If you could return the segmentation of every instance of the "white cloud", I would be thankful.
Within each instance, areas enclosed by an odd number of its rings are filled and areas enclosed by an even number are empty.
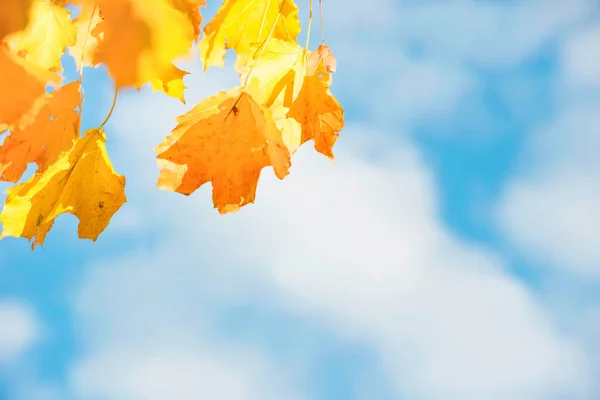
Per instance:
[[[598,6],[594,0],[576,0],[567,2],[560,0],[536,0],[516,2],[463,0],[450,1],[404,1],[405,7],[401,10],[397,24],[403,38],[414,41],[439,54],[452,58],[476,63],[485,67],[510,67],[522,61],[546,42],[573,24],[586,18]]]
[[[439,222],[434,186],[429,173],[410,142],[394,141],[366,127],[345,128],[336,148],[337,159],[334,165],[305,145],[294,158],[291,176],[279,182],[267,168],[263,172],[255,203],[234,215],[218,216],[211,208],[209,187],[189,197],[154,190],[156,171],[151,169],[153,145],[168,133],[174,113],[163,100],[143,101],[131,98],[119,103],[129,114],[118,113],[114,123],[121,141],[116,158],[128,157],[129,205],[142,215],[143,222],[160,221],[161,233],[150,254],[132,256],[108,266],[99,266],[89,278],[79,303],[83,326],[91,337],[88,353],[74,374],[78,393],[102,393],[117,398],[144,394],[150,388],[147,377],[156,375],[155,361],[167,357],[198,371],[210,370],[218,383],[222,365],[238,364],[203,353],[211,345],[186,339],[183,332],[205,338],[207,310],[234,299],[266,299],[350,338],[376,345],[391,381],[397,384],[398,392],[411,398],[448,399],[548,399],[558,393],[572,399],[584,399],[589,387],[587,361],[574,342],[560,335],[543,308],[523,285],[503,272],[501,263],[493,255],[453,237]],[[198,386],[182,377],[156,384],[181,386],[190,392],[216,390],[227,393],[224,387]],[[110,365],[118,372],[101,381],[89,378]],[[140,129],[136,123],[145,113],[158,123]],[[241,373],[234,380],[243,387],[254,378]],[[198,360],[205,356],[218,366],[212,370]],[[118,368],[138,371],[124,379]]]
[[[589,106],[565,111],[537,134],[532,137],[529,149],[525,154],[524,173],[515,177],[508,186],[499,207],[500,224],[509,239],[534,259],[589,277],[600,277],[600,160],[597,155],[600,144],[600,107]]]
[[[263,400],[294,399],[299,398],[283,388],[279,387],[277,371],[272,367],[266,364],[260,354],[253,354],[242,358],[228,346],[207,349],[204,342],[199,349],[190,342],[176,343],[162,341],[149,343],[145,348],[128,342],[124,348],[111,347],[100,350],[87,357],[75,366],[72,378],[72,392],[76,399],[90,399],[99,397],[111,399],[130,399],[161,400],[167,398],[175,398],[183,400],[200,399]]]
[[[5,298],[0,300],[0,365],[16,360],[34,344],[39,335],[39,325],[32,309],[27,305],[19,301]]]
[[[568,36],[563,45],[562,49],[561,57],[563,72],[567,82],[592,86],[596,88],[600,88],[600,24],[595,26],[587,27],[572,35]]]
[[[110,153],[128,179],[128,203],[119,213],[132,213],[140,227],[160,228],[151,250],[93,268],[77,302],[79,320],[86,339],[86,351],[72,369],[72,390],[81,397],[104,395],[111,399],[143,397],[175,392],[181,398],[289,399],[297,395],[286,370],[247,344],[218,340],[210,331],[211,314],[231,301],[266,300],[354,340],[367,342],[378,349],[385,369],[400,394],[411,398],[444,399],[586,399],[591,389],[588,361],[575,342],[558,331],[546,311],[525,286],[503,271],[502,261],[482,249],[453,237],[440,223],[433,180],[411,142],[383,137],[376,129],[357,126],[345,128],[337,145],[335,166],[305,145],[294,158],[291,175],[283,181],[274,180],[271,169],[263,170],[255,204],[234,215],[219,216],[211,208],[209,187],[189,197],[154,190],[157,172],[152,148],[166,136],[186,107],[156,96],[124,96],[109,127],[118,146]],[[327,37],[340,62],[333,91],[345,100],[357,102],[369,116],[389,121],[399,111],[402,122],[450,111],[459,98],[474,87],[473,80],[460,63],[506,67],[520,62],[552,36],[586,14],[593,2],[536,1],[512,4],[458,1],[385,3],[368,12],[347,2],[325,3]],[[206,76],[194,70],[187,109],[200,98],[236,83],[234,73],[223,80],[213,69]],[[424,45],[432,54],[422,59],[411,59],[405,53],[411,42]],[[272,382],[274,376],[284,384],[274,389],[254,382]],[[356,29],[358,22],[368,24],[369,28]]]

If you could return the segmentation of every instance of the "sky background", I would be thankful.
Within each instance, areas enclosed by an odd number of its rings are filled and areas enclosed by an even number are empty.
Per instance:
[[[128,200],[96,243],[77,239],[75,216],[59,216],[42,249],[30,253],[27,240],[9,238],[0,242],[0,400],[161,400],[166,399],[253,400],[600,400],[600,156],[600,3],[596,0],[324,0],[325,38],[338,60],[332,91],[344,107],[346,124],[334,148],[335,164],[306,144],[295,154],[290,176],[279,182],[270,168],[263,170],[255,203],[235,214],[221,216],[212,208],[210,184],[188,197],[155,189],[158,172],[153,149],[175,126],[175,118],[206,97],[237,84],[231,53],[223,70],[214,67],[203,73],[196,59],[178,63],[187,70],[187,106],[149,89],[122,91],[107,130],[109,154],[118,173],[126,175]],[[84,128],[97,126],[110,107],[113,88],[104,68],[84,69]],[[318,18],[310,36],[312,50],[321,42]],[[73,59],[64,56],[66,77],[76,77]],[[304,29],[308,18],[308,4],[298,1]],[[220,2],[210,1],[204,17],[211,18]]]

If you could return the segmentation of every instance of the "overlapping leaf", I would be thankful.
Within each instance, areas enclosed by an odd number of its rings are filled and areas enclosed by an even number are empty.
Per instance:
[[[44,172],[35,174],[27,181],[8,190],[8,195],[0,217],[2,228],[0,239],[9,236],[33,239],[32,249],[36,244],[43,245],[46,235],[53,225],[55,218],[64,213],[74,214],[79,220],[78,234],[80,238],[95,240],[106,227],[114,214],[126,201],[124,190],[125,178],[115,172],[108,157],[105,145],[106,136],[102,130],[92,129],[76,141],[68,152],[63,153],[61,157]]]
[[[204,34],[200,42],[200,54],[205,70],[211,66],[223,67],[226,49],[234,49],[238,55],[248,52],[252,44],[259,43],[271,38],[294,41],[300,31],[300,24],[298,18],[298,8],[292,0],[225,0],[214,17],[204,28]]]
[[[49,94],[45,94],[38,99],[35,106],[21,120],[20,125],[13,128],[0,147],[0,166],[8,166],[0,176],[0,180],[12,182],[16,182],[26,170],[28,163],[37,162],[38,171],[42,172],[57,159],[61,152],[69,149],[78,135],[80,114],[77,110],[80,103],[79,82],[73,82]]]
[[[222,92],[203,101],[186,114],[178,118],[178,124],[171,134],[155,149],[161,170],[158,187],[188,195],[207,182],[213,182],[213,204],[222,213],[235,211],[245,204],[254,202],[256,187],[262,169],[267,166],[273,166],[276,176],[282,180],[287,174],[290,164],[289,152],[281,139],[281,135],[265,106],[258,103],[246,92],[237,87],[227,92]]]
[[[332,148],[338,137],[338,132],[344,127],[343,112],[342,107],[332,95],[323,79],[315,75],[305,77],[303,84],[298,97],[291,106],[287,116],[295,119],[302,124],[302,131],[301,144],[312,139],[316,150],[332,159],[334,158]]]
[[[55,74],[44,70],[11,53],[0,44],[0,91],[11,95],[0,96],[0,125],[11,126],[19,121],[22,116],[33,106],[36,99],[45,94],[45,84],[48,82],[57,82],[59,77]]]
[[[0,148],[0,179],[15,182],[21,178],[29,163],[37,163],[37,171],[25,182],[11,188],[0,216],[2,231],[0,237],[13,236],[33,239],[33,246],[43,243],[57,216],[70,212],[79,218],[79,237],[95,240],[125,201],[125,179],[114,171],[105,148],[105,134],[99,127],[79,136],[82,93],[78,81],[59,87],[60,59],[67,47],[78,69],[104,64],[118,87],[138,88],[146,84],[184,102],[184,78],[188,73],[175,66],[176,59],[190,54],[191,47],[203,31],[199,46],[203,67],[222,66],[227,48],[235,50],[241,86],[205,99],[177,120],[178,125],[156,149],[160,172],[158,187],[188,195],[207,182],[212,184],[214,205],[220,213],[233,212],[254,201],[260,174],[265,167],[272,166],[276,176],[282,180],[289,172],[291,155],[305,142],[312,140],[317,151],[333,158],[332,148],[344,124],[342,108],[330,91],[336,61],[329,47],[323,44],[311,53],[296,42],[300,29],[297,7],[293,0],[224,0],[213,19],[201,29],[203,0],[3,0],[0,5],[0,89],[11,95],[0,97],[0,134],[8,129]],[[69,3],[81,8],[75,21],[71,17]],[[44,93],[48,82],[56,88],[52,93]]]
[[[29,20],[32,0],[2,0],[0,3],[0,40],[2,40],[7,34],[24,29],[26,27]]]
[[[5,39],[14,51],[24,55],[28,61],[45,69],[52,70],[61,70],[61,58],[67,47],[76,44],[76,30],[69,12],[65,7],[68,0],[33,0],[30,11],[29,23],[24,30],[10,35]]]
[[[182,98],[183,72],[173,67],[173,60],[188,53],[191,46],[197,35],[195,24],[199,19],[199,12],[194,12],[193,6],[201,2],[193,0],[96,0],[102,14],[102,20],[94,28],[92,32],[98,42],[94,53],[93,62],[106,64],[118,87],[131,86],[138,88],[149,82],[153,82],[153,86],[175,97]]]

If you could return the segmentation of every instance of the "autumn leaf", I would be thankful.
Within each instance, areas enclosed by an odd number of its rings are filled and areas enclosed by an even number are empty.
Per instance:
[[[157,187],[189,195],[206,182],[213,182],[213,203],[220,213],[234,212],[246,204],[254,202],[257,184],[262,168],[272,165],[277,178],[282,179],[288,174],[290,164],[289,153],[281,138],[281,134],[273,121],[267,108],[259,104],[247,93],[237,87],[227,92],[222,92],[203,101],[187,113],[177,119],[178,125],[172,132],[155,150],[161,171]]]
[[[298,8],[292,0],[225,0],[214,17],[204,28],[204,34],[200,42],[200,54],[204,70],[211,66],[223,67],[226,49],[234,49],[238,55],[248,52],[252,44],[264,42],[268,38],[294,41],[300,31],[300,24],[298,18]]]
[[[103,36],[103,32],[98,32],[97,36],[90,34],[102,20],[97,4],[85,2],[82,6],[81,10],[78,16],[74,21],[77,39],[75,44],[69,48],[69,54],[73,56],[76,66],[78,70],[85,66],[94,66],[94,54],[99,42]]]
[[[0,3],[0,40],[2,40],[7,34],[18,31],[23,30],[26,26],[29,20],[32,0],[2,0]]]
[[[13,51],[23,54],[28,61],[45,69],[56,71],[61,70],[61,57],[65,51],[66,47],[74,45],[76,41],[76,31],[69,11],[65,8],[67,0],[33,0],[31,8],[30,22],[24,30],[7,36],[6,40]]]
[[[183,81],[184,76],[189,73],[180,69],[173,65],[172,65],[161,73],[160,77],[154,78],[150,82],[154,91],[158,90],[163,92],[172,97],[176,98],[185,103],[184,92],[186,87]]]
[[[103,130],[91,129],[76,141],[68,152],[63,153],[61,157],[44,172],[33,175],[28,181],[8,189],[6,202],[0,216],[2,227],[1,239],[9,236],[33,239],[32,248],[37,244],[43,245],[47,232],[52,228],[55,218],[64,213],[71,213],[79,219],[78,234],[80,238],[95,240],[106,227],[114,214],[126,201],[124,190],[125,178],[115,172],[108,157],[105,145],[106,136]]]
[[[213,203],[220,213],[234,212],[255,200],[258,181],[264,167],[272,166],[276,176],[282,180],[289,172],[291,155],[304,143],[313,139],[316,150],[333,159],[332,148],[344,124],[342,108],[330,91],[336,59],[324,43],[311,53],[296,42],[301,29],[295,0],[224,0],[213,19],[203,27],[200,9],[206,6],[206,0],[0,0],[0,88],[4,94],[0,99],[0,180],[18,183],[31,162],[37,164],[37,171],[25,182],[12,186],[0,215],[2,226],[1,238],[8,236],[23,237],[42,245],[57,216],[68,211],[79,218],[79,237],[95,240],[125,201],[125,178],[115,173],[107,155],[103,127],[110,118],[121,88],[140,88],[146,84],[184,102],[186,72],[177,66],[182,58],[190,55],[197,39],[204,70],[211,66],[223,66],[227,49],[235,50],[240,86],[205,99],[177,120],[177,126],[155,149],[160,170],[157,187],[189,195],[205,183],[212,183]],[[99,127],[78,136],[83,95],[80,81],[60,86],[61,57],[68,48],[82,79],[85,66],[105,65],[116,86],[113,103],[108,114]],[[71,6],[80,12],[74,20],[71,14]]]
[[[309,53],[300,46],[297,42],[277,39],[272,39],[268,41],[251,46],[250,51],[239,55],[234,66],[240,75],[241,84],[244,85],[249,79],[256,80],[258,84],[249,86],[248,90],[258,102],[266,105],[270,110],[276,124],[282,133],[282,137],[287,148],[292,155],[301,144],[301,126],[295,119],[287,117],[287,113],[293,102],[298,95],[307,70],[306,63]]]
[[[206,0],[169,0],[170,4],[173,8],[182,12],[186,15],[189,21],[194,29],[194,34],[193,39],[194,41],[198,39],[201,32],[200,26],[203,19],[199,9],[201,7],[206,7]]]
[[[301,143],[313,139],[316,150],[332,159],[334,158],[332,148],[339,135],[338,133],[344,126],[343,114],[343,109],[327,87],[322,78],[317,75],[306,76],[297,99],[294,102],[287,115],[288,117],[296,119],[302,126],[302,136]]]
[[[80,117],[77,108],[80,102],[79,82],[73,82],[53,92],[40,97],[33,108],[21,120],[22,127],[13,128],[0,147],[0,167],[7,166],[0,176],[0,180],[14,182],[18,181],[26,170],[29,162],[37,162],[38,171],[42,172],[57,159],[61,152],[69,149],[78,135]]]
[[[335,57],[331,51],[328,45],[322,44],[317,48],[317,51],[311,54],[307,61],[307,75],[313,75],[321,71],[327,73],[335,72],[337,64]]]
[[[241,84],[246,83],[248,76],[258,81],[257,90],[253,95],[258,101],[269,107],[275,103],[289,107],[300,90],[306,71],[306,61],[309,53],[301,47],[297,42],[277,39],[271,39],[267,41],[251,46],[250,51],[239,55],[234,66],[240,75]]]
[[[327,88],[331,85],[331,74],[336,68],[336,60],[328,46],[323,44],[319,46],[316,52],[306,52],[297,42],[272,39],[263,44],[253,46],[251,52],[239,56],[236,65],[242,83],[249,77],[257,80],[256,91],[249,90],[254,97],[269,108],[289,150],[293,154],[299,146],[313,138],[316,150],[333,159],[332,148],[343,125],[343,109]]]
[[[174,0],[154,0],[150,2],[145,0],[98,0],[103,19],[94,29],[92,33],[96,38],[102,37],[98,44],[94,57],[94,63],[105,62],[118,87],[131,86],[138,88],[152,80],[154,88],[167,88],[183,85],[182,75],[175,78],[173,60],[178,57],[187,54],[194,40],[195,29],[188,12],[172,7]],[[179,90],[167,90],[167,94],[180,97]],[[162,82],[157,85],[157,80]]]
[[[7,95],[0,96],[0,125],[10,126],[17,123],[20,119],[34,104],[36,100],[45,93],[45,86],[46,82],[58,83],[59,79],[57,74],[42,69],[17,56],[12,54],[0,44],[0,90]]]

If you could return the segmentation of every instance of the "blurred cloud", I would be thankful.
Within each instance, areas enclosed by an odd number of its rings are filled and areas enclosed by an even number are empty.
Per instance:
[[[201,372],[202,349],[213,345],[185,340],[186,334],[202,338],[206,328],[197,314],[215,305],[237,300],[273,302],[347,338],[370,344],[378,348],[389,378],[401,396],[431,398],[546,399],[559,393],[573,399],[584,399],[589,392],[588,365],[576,342],[560,334],[546,311],[523,284],[504,272],[498,256],[456,238],[439,223],[437,194],[431,175],[413,144],[360,125],[346,128],[338,146],[335,166],[312,150],[310,142],[295,155],[291,175],[283,181],[274,180],[271,169],[263,170],[255,204],[234,215],[220,216],[210,209],[209,187],[189,197],[157,191],[151,186],[135,186],[130,190],[128,207],[137,209],[146,223],[156,220],[162,231],[150,254],[132,255],[95,268],[83,288],[79,312],[91,338],[86,354],[73,372],[78,393],[110,393],[112,398],[147,393],[149,380],[164,387],[190,388],[180,396],[213,390],[210,382],[195,387],[183,376],[164,375],[162,384],[151,361],[172,358]],[[116,114],[112,125],[121,141],[122,157],[128,156],[130,182],[154,183],[157,174],[148,168],[155,142],[167,133],[179,108],[169,108],[166,98],[139,99],[123,97],[121,107],[129,112]],[[140,378],[118,374],[98,383],[80,377],[112,363],[126,365],[140,372]],[[158,123],[137,125],[142,115],[151,115]],[[270,369],[285,375],[285,369],[274,367]],[[221,367],[214,369],[218,383]],[[241,374],[240,381],[253,380]],[[134,134],[141,127],[144,136]],[[140,347],[147,350],[122,350]]]
[[[585,276],[600,277],[600,215],[598,211],[600,202],[600,160],[596,154],[600,146],[600,104],[567,111],[550,122],[536,135],[532,136],[528,151],[524,153],[522,172],[508,186],[499,207],[500,223],[508,238],[534,259]]]
[[[600,89],[600,24],[580,28],[576,33],[568,37],[562,47],[561,61],[564,75],[568,84],[579,84],[592,87],[596,89]]]
[[[5,298],[0,300],[0,368],[4,364],[18,360],[35,343],[39,336],[40,332],[40,327],[34,312],[29,305],[18,300]]]

